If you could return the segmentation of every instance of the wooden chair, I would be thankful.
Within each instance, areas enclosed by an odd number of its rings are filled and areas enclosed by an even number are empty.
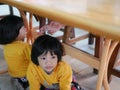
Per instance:
[[[118,43],[110,57],[108,68],[108,73],[107,71],[108,75],[107,73],[107,79],[109,83],[112,81],[112,75],[113,75],[120,78],[120,70],[116,69],[117,66],[120,66],[120,61],[119,61],[116,59],[118,54],[120,53],[118,52],[120,47],[120,43],[119,45]],[[95,57],[100,58],[100,57],[102,53],[102,46],[104,43],[104,37],[95,36],[96,40],[95,45]],[[96,69],[94,69],[94,73],[98,73]]]
[[[96,90],[101,90],[102,85],[104,86],[105,90],[110,90],[107,77],[108,77],[107,73],[108,69],[108,66],[110,58],[115,49],[118,44],[118,43],[117,41],[113,41],[110,39],[105,39],[103,44],[102,45],[102,50],[100,58],[96,57],[95,57],[80,50],[79,50],[76,48],[69,45],[64,44],[66,53],[67,54],[85,63],[86,63],[94,68],[98,70],[98,78],[96,88]],[[85,56],[85,60],[84,58]]]
[[[118,57],[118,58],[116,57],[120,55],[120,50],[119,52],[120,46],[120,42],[116,47],[110,58],[110,60],[108,68],[108,76],[109,84],[112,80],[112,75],[113,75],[120,78],[120,70],[116,69],[117,66],[120,66],[120,59],[119,61],[120,57]]]
[[[88,35],[83,35],[85,36],[79,37],[74,39],[74,38],[70,40],[67,38],[69,38],[68,34],[69,36],[70,32],[68,32],[70,28],[71,27],[66,27],[66,31],[64,31],[65,37],[64,35],[63,41],[64,43],[71,44],[76,42],[77,41],[87,38],[89,39],[88,42],[89,44],[93,44],[94,42],[94,37],[95,39],[95,49],[94,56],[98,58],[102,58],[101,57],[103,51],[102,50],[104,43],[104,39],[106,38],[98,36],[91,35],[93,34],[88,33]],[[120,44],[117,44],[118,42],[115,43],[118,45],[114,47],[112,52],[110,54],[112,55],[109,55],[108,70],[108,72],[106,69],[107,74],[106,75],[106,81],[104,82],[110,83],[110,82],[112,79],[112,75],[116,76],[120,78],[120,70],[116,69],[115,67],[120,65],[120,61],[116,60],[117,54],[118,56],[118,51],[120,47]],[[96,72],[98,75],[98,69],[93,69],[95,74]]]
[[[65,28],[63,32],[64,32],[63,38],[63,42],[69,44],[73,44],[79,41],[84,39],[89,38],[89,34],[86,34],[81,36],[75,37],[75,33],[74,28],[75,27],[65,26]]]

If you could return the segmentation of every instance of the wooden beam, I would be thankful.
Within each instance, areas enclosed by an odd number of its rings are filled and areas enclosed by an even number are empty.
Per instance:
[[[87,54],[87,53],[80,50],[74,47],[67,44],[63,43],[65,50],[66,54],[71,56],[79,60],[88,65],[92,66],[94,68],[99,69],[99,63],[100,63],[98,58],[94,57],[93,55]]]

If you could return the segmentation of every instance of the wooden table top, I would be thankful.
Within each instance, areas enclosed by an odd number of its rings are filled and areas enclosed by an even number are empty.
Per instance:
[[[120,41],[120,11],[119,13],[120,7],[120,0],[58,0],[60,1],[56,0],[0,0],[0,2],[9,4],[10,5],[14,6],[18,8],[44,17],[48,17],[49,18],[60,22],[64,24],[80,28],[90,32],[96,35],[104,36],[115,39]]]

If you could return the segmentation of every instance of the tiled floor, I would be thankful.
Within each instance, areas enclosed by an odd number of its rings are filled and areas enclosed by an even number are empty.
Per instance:
[[[85,88],[85,90],[95,90],[96,83],[97,79],[97,75],[93,73],[93,71],[92,67],[89,66],[81,62],[81,61],[74,58],[70,56],[67,55],[63,57],[64,60],[70,64],[73,69],[74,73],[79,84]],[[13,90],[12,85],[11,87],[10,77],[8,73],[1,75],[0,76],[0,90]],[[88,45],[87,41],[89,40],[86,39],[84,40],[82,40],[74,45],[72,45],[80,49],[88,52],[89,53],[93,54],[94,52],[94,45]],[[120,85],[119,87],[120,82],[120,79],[116,77],[113,77],[112,82],[110,84],[110,90],[120,90]],[[7,66],[4,59],[3,54],[3,50],[1,45],[0,48],[0,70],[3,69],[7,68]],[[81,30],[75,29],[77,30],[76,34],[77,35],[75,36],[80,35],[87,33]],[[59,33],[55,33],[57,34],[61,34],[61,32],[57,32]],[[2,10],[4,10],[3,8]]]

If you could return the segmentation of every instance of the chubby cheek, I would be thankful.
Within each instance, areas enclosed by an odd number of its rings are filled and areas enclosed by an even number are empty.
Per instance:
[[[53,62],[39,61],[39,65],[42,69],[47,70],[52,70],[56,67],[58,62],[56,61],[58,60],[54,60]]]
[[[53,63],[54,69],[56,67],[58,62],[57,61],[56,59]]]
[[[40,67],[43,68],[45,67],[45,62],[40,60],[38,60],[39,64]]]

